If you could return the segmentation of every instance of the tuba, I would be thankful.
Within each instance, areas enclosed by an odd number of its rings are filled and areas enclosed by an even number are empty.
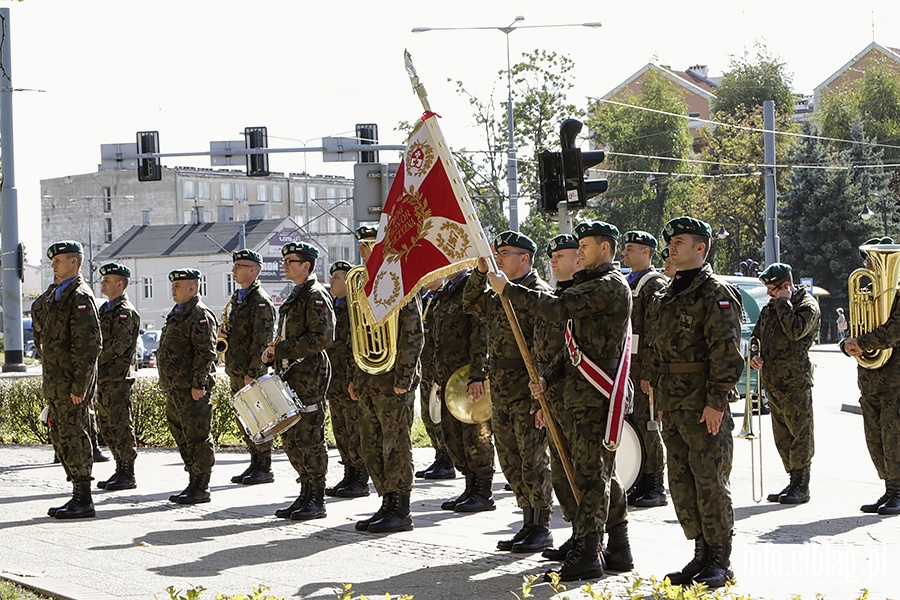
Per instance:
[[[866,252],[873,269],[861,268],[853,271],[848,279],[849,297],[849,337],[855,338],[885,323],[890,315],[897,292],[900,279],[900,245],[882,245],[861,245],[860,250]],[[868,350],[861,356],[856,358],[861,367],[871,369],[879,369],[891,358],[892,348],[886,349]],[[860,282],[865,276],[871,280],[871,287],[862,289]]]
[[[346,278],[347,298],[353,356],[358,367],[366,373],[377,375],[389,372],[393,367],[396,360],[397,351],[398,317],[396,312],[382,324],[373,326],[367,323],[360,302],[366,302],[364,288],[366,270],[365,266],[357,266],[348,271]]]
[[[226,304],[222,312],[220,332],[216,340],[215,349],[217,353],[221,354],[223,359],[228,348],[228,337],[230,333],[230,322],[228,318],[228,309],[233,299],[232,296]]]

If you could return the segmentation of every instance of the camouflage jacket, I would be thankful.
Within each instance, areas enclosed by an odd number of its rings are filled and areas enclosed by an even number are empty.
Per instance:
[[[559,352],[563,351],[565,344],[565,338],[566,320],[555,321],[538,317],[534,330],[533,348],[534,356],[539,371],[543,372]],[[574,285],[574,279],[557,286],[553,293],[558,298],[563,291]],[[530,310],[530,306],[525,305],[524,310]]]
[[[422,304],[420,296],[416,295],[400,309],[398,315],[397,354],[393,369],[387,373],[375,375],[362,371],[353,359],[350,378],[358,390],[362,385],[387,390],[397,388],[412,391],[420,384],[422,375],[421,355],[424,345],[424,329],[422,315]]]
[[[470,368],[469,377],[470,381],[483,381],[486,376],[487,342],[487,332],[480,321],[463,310],[462,298],[466,283],[471,275],[467,274],[456,280],[449,281],[442,286],[435,295],[430,311],[431,335],[426,337],[431,347],[429,354],[433,357],[434,370],[437,382],[443,387],[455,371],[468,364]]]
[[[46,318],[48,302],[53,298],[53,293],[57,287],[57,283],[52,283],[48,288],[33,301],[31,311],[33,335],[33,339],[38,356],[41,353],[42,333]]]
[[[883,324],[857,337],[858,344],[865,350],[893,349],[891,357],[881,368],[873,369],[858,366],[858,383],[861,393],[866,394],[895,390],[900,384],[900,294],[895,298],[892,308],[891,314]]]
[[[330,393],[347,394],[348,382],[348,370],[353,362],[352,355],[352,349],[349,343],[350,337],[350,323],[347,298],[333,298],[335,318],[335,342],[328,348],[327,353],[332,369],[332,377],[329,387]]]
[[[820,320],[820,310],[818,304],[803,286],[799,286],[790,299],[780,298],[772,298],[762,309],[758,320],[751,334],[760,340],[760,356],[764,362],[762,373],[762,380],[765,388],[780,390],[804,389],[813,386],[813,368],[809,356],[809,350],[815,341],[818,332]]]
[[[436,291],[429,293],[423,289],[426,293],[422,294],[424,343],[421,355],[422,375],[422,382],[430,388],[431,382],[435,381],[437,376],[435,370],[435,353],[436,347],[434,327],[434,313],[437,293]]]
[[[646,322],[648,310],[655,294],[668,284],[665,277],[651,265],[647,271],[639,278],[629,284],[632,290],[633,303],[631,320],[632,324],[632,351],[631,374],[632,381],[636,382],[642,379],[650,379],[650,371],[645,367],[646,359],[650,346]]]
[[[526,367],[505,311],[499,296],[489,288],[486,274],[480,273],[477,269],[473,269],[464,288],[463,305],[465,311],[478,317],[486,326],[488,339],[489,371],[492,398],[500,401],[523,400],[531,402],[531,394],[528,386],[529,378]],[[537,319],[533,313],[519,308],[516,313],[525,340],[532,342],[534,338],[534,329]],[[552,294],[552,289],[533,269],[518,285],[522,287],[546,293],[548,295]]]
[[[107,382],[133,380],[135,376],[134,366],[136,353],[137,339],[140,333],[140,315],[124,293],[117,298],[104,304],[99,311],[99,318],[103,342],[103,346],[98,361],[98,382]]]
[[[744,369],[744,361],[740,350],[742,311],[740,292],[734,287],[715,277],[710,266],[705,263],[688,287],[676,294],[671,283],[656,294],[647,318],[646,326],[652,333],[653,350],[645,367],[655,388],[657,408],[666,411],[679,409],[701,411],[706,404],[722,412],[730,402],[737,399],[735,388]],[[679,369],[678,363],[707,363],[700,372],[662,374],[663,369]]]
[[[254,281],[247,290],[242,299],[238,300],[238,289],[234,292],[231,298],[230,311],[228,315],[228,347],[224,357],[226,373],[237,377],[249,376],[255,379],[265,374],[268,368],[262,362],[261,356],[268,343],[272,341],[275,321],[275,309],[270,297],[260,285],[258,281]]]
[[[97,362],[102,346],[102,336],[94,296],[79,273],[62,292],[58,300],[54,298],[54,291],[49,291],[40,319],[43,323],[41,335],[43,369],[45,394],[73,394],[80,397],[88,396],[96,382]]]
[[[201,300],[198,294],[182,305],[180,310],[175,307],[167,314],[165,323],[161,331],[157,356],[160,389],[166,391],[190,389],[204,389],[210,392],[213,387],[216,356],[215,348],[218,326],[214,313]]]
[[[580,350],[598,364],[609,361],[617,361],[621,357],[632,306],[632,296],[625,278],[613,263],[606,263],[594,269],[578,271],[575,275],[575,285],[563,291],[559,297],[525,289],[521,286],[508,285],[503,292],[517,307],[528,306],[529,310],[554,323],[572,321],[573,333]],[[583,376],[572,363],[565,349],[556,354],[543,373],[549,387],[565,379],[564,398],[566,407],[585,406],[601,407],[605,401],[597,390],[585,381]],[[611,376],[615,376],[614,368],[601,365]]]
[[[335,335],[335,317],[332,299],[325,288],[317,280],[312,273],[305,282],[296,286],[279,310],[278,329],[278,342],[275,348],[275,369],[294,392],[302,403],[309,405],[324,402],[331,376],[331,364],[325,350],[334,343]]]

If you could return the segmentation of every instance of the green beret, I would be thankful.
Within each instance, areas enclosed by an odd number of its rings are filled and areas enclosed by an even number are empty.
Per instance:
[[[83,248],[82,244],[76,241],[63,241],[52,244],[47,250],[47,257],[52,260],[57,255],[71,253],[83,253]]]
[[[115,275],[127,278],[131,278],[132,273],[130,268],[124,265],[112,262],[113,263],[106,263],[99,268],[99,272],[101,276],[108,275]]]
[[[691,234],[704,236],[710,238],[712,237],[711,226],[705,222],[691,217],[684,216],[670,220],[663,229],[663,238],[667,244],[672,237],[682,234]]]
[[[374,242],[377,237],[377,228],[373,227],[363,226],[359,226],[355,231],[355,235],[358,241],[370,241]]]
[[[186,268],[184,269],[177,269],[170,272],[168,277],[171,282],[185,280],[200,280],[202,275],[198,269]]]
[[[305,255],[314,258],[318,257],[319,253],[317,248],[305,242],[290,242],[282,246],[281,252],[283,257],[289,254],[296,254]]]
[[[874,237],[864,242],[863,246],[870,245],[892,245],[896,242],[890,237]],[[863,260],[867,260],[867,253],[860,248],[860,255]]]
[[[328,271],[332,275],[337,271],[349,271],[355,266],[350,263],[346,261],[340,260],[333,263]]]
[[[528,251],[533,254],[536,252],[537,247],[533,240],[527,236],[518,232],[507,230],[498,235],[494,242],[494,246],[495,250],[503,246],[508,246],[517,247]]]
[[[623,243],[635,243],[647,246],[655,250],[658,245],[657,239],[648,232],[637,230],[633,230],[625,233],[623,237]]]
[[[546,251],[548,257],[552,257],[552,253],[559,250],[568,249],[576,249],[579,247],[578,242],[575,237],[569,234],[561,234],[549,240]]]
[[[777,283],[786,279],[791,274],[792,270],[790,265],[783,263],[773,263],[766,268],[759,276],[759,279],[766,285]]]
[[[617,241],[619,237],[619,231],[617,227],[611,224],[601,221],[587,221],[579,224],[574,229],[575,235],[579,240],[585,237],[594,236],[607,236]]]
[[[665,261],[669,259],[669,250],[667,246],[661,250],[660,255],[663,261]]]
[[[237,251],[232,254],[233,262],[240,260],[248,260],[256,263],[261,265],[263,263],[262,256],[258,253],[252,250],[246,248]]]

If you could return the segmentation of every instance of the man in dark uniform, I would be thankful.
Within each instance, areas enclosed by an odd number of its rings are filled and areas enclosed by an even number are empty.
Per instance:
[[[469,273],[466,269],[449,276],[447,281],[435,294],[432,300],[427,321],[430,330],[426,336],[426,354],[432,358],[434,375],[442,397],[440,426],[447,453],[466,478],[465,490],[456,499],[443,502],[440,508],[463,513],[471,513],[494,510],[492,487],[494,468],[494,447],[491,437],[490,420],[479,423],[463,423],[449,411],[446,400],[447,383],[455,372],[465,366],[469,366],[466,392],[475,400],[479,400],[485,393],[487,346],[486,330],[479,321],[463,311],[462,296]]]
[[[103,347],[98,361],[97,414],[99,429],[116,462],[115,472],[109,479],[98,482],[97,487],[112,491],[136,488],[134,464],[137,455],[135,448],[136,442],[132,424],[132,412],[131,391],[135,376],[134,368],[137,340],[140,333],[140,316],[125,292],[131,276],[130,267],[115,263],[108,263],[101,266],[99,271],[102,277],[101,291],[109,300],[98,310],[103,342]]]
[[[642,508],[663,506],[667,504],[664,480],[664,456],[662,439],[659,430],[649,430],[646,424],[657,417],[650,414],[649,395],[640,388],[640,379],[649,379],[649,373],[644,373],[649,338],[646,329],[646,317],[649,305],[656,292],[666,285],[666,278],[652,266],[652,259],[657,246],[657,239],[647,232],[635,230],[624,233],[623,264],[632,269],[626,278],[632,291],[633,305],[631,320],[633,336],[632,347],[631,379],[634,387],[634,406],[632,417],[637,432],[643,439],[646,455],[641,473],[631,492],[627,496],[628,504]]]
[[[293,391],[301,403],[302,418],[282,435],[285,452],[297,473],[301,488],[300,494],[290,506],[276,511],[275,516],[297,520],[324,518],[326,514],[324,497],[328,458],[324,432],[325,418],[325,396],[331,377],[331,364],[325,351],[334,341],[335,316],[332,300],[323,286],[317,281],[314,270],[318,251],[314,246],[303,242],[291,242],[282,246],[284,276],[294,284],[292,292],[279,309],[278,324],[278,335],[275,342],[270,342],[262,356],[263,363],[272,364],[285,382]]]
[[[240,249],[232,254],[233,261],[232,275],[237,288],[233,293],[226,308],[227,312],[220,326],[219,337],[227,341],[227,349],[223,355],[226,373],[229,377],[232,396],[254,380],[266,374],[268,368],[261,361],[262,352],[272,340],[275,320],[275,309],[271,298],[257,280],[262,268],[262,258],[260,254],[248,249]],[[273,441],[257,444],[253,442],[235,413],[236,418],[250,455],[250,465],[241,473],[231,478],[232,483],[251,485],[270,483],[275,480],[271,469]]]
[[[861,512],[885,515],[900,514],[900,410],[898,396],[900,385],[900,357],[897,352],[900,347],[900,311],[897,306],[900,296],[896,296],[890,314],[885,322],[871,330],[840,342],[845,354],[858,358],[868,351],[894,349],[887,363],[879,368],[868,368],[858,365],[858,385],[861,393],[860,402],[863,418],[863,426],[867,447],[879,478],[885,482],[885,493],[871,504],[865,504],[860,507]],[[887,237],[870,239],[863,245],[893,245],[893,239]],[[867,253],[861,250],[868,269],[873,267]],[[856,331],[851,325],[851,334]]]
[[[750,356],[750,367],[761,371],[762,383],[768,397],[771,413],[774,441],[786,471],[790,476],[790,482],[781,492],[769,494],[766,500],[786,504],[801,504],[809,501],[810,467],[814,452],[812,387],[813,383],[813,366],[809,357],[809,350],[815,342],[820,322],[819,305],[804,286],[794,287],[790,265],[774,262],[758,277],[766,286],[771,301],[762,309],[752,334],[759,342],[758,352]]]
[[[396,359],[392,367],[384,373],[375,374],[363,371],[354,360],[351,369],[349,388],[350,396],[360,402],[360,432],[361,452],[377,492],[382,498],[382,505],[375,514],[356,523],[356,530],[383,533],[412,530],[413,525],[410,509],[410,497],[413,481],[412,448],[410,434],[414,411],[414,391],[421,381],[421,368],[420,357],[424,343],[421,298],[417,295],[399,310],[397,320]],[[356,230],[360,243],[359,250],[363,263],[370,257],[375,240],[375,230],[367,227],[365,231]]]
[[[464,289],[463,304],[466,311],[478,317],[487,326],[490,362],[489,367],[492,401],[492,428],[501,468],[515,495],[518,506],[523,509],[523,526],[512,538],[498,542],[497,549],[517,552],[537,552],[554,545],[549,526],[552,503],[552,486],[549,470],[548,443],[545,431],[536,426],[534,413],[539,407],[532,399],[528,384],[527,370],[499,296],[488,287],[486,260],[480,259],[476,270],[472,271]],[[514,231],[505,231],[495,239],[494,246],[498,268],[512,281],[530,289],[551,293],[552,289],[533,268],[536,245],[529,237]],[[517,316],[526,341],[533,341],[536,318],[527,311],[520,310]]]
[[[42,311],[43,329],[40,337],[43,366],[43,394],[48,401],[51,437],[69,481],[73,482],[73,495],[71,500],[62,506],[49,509],[48,514],[60,519],[91,517],[96,516],[91,496],[92,449],[89,433],[88,401],[96,384],[98,358],[102,345],[102,337],[94,296],[79,273],[83,259],[82,244],[72,241],[63,241],[51,245],[47,250],[57,285]]]
[[[728,403],[737,399],[735,388],[745,365],[740,350],[742,312],[740,291],[716,278],[707,260],[712,228],[706,223],[690,217],[681,217],[668,222],[663,232],[676,273],[670,284],[656,295],[648,327],[653,333],[654,350],[650,366],[651,380],[641,380],[642,387],[649,392],[652,380],[658,410],[662,413],[663,439],[666,444],[670,491],[678,519],[687,538],[695,541],[695,556],[683,569],[666,575],[674,585],[684,585],[697,581],[711,588],[723,587],[734,576],[730,560],[734,522],[734,514],[729,485],[733,454],[733,422]]]
[[[333,435],[344,467],[344,476],[336,485],[325,490],[326,495],[331,496],[351,498],[368,496],[370,492],[369,487],[369,475],[360,452],[359,429],[359,421],[360,409],[357,401],[350,398],[348,391],[348,371],[352,363],[351,347],[345,342],[350,339],[350,325],[346,292],[346,275],[355,266],[345,261],[337,261],[330,266],[331,295],[333,299],[336,323],[335,328],[335,342],[326,350],[332,366],[332,376],[327,393],[328,402],[331,413]]]
[[[528,306],[547,320],[567,323],[566,350],[557,354],[546,368],[540,381],[529,386],[535,395],[560,382],[565,410],[569,412],[569,440],[576,488],[582,496],[573,520],[574,546],[561,567],[544,575],[549,581],[553,572],[563,581],[598,578],[604,573],[600,557],[600,540],[605,527],[610,536],[610,543],[605,554],[609,570],[630,570],[633,566],[627,532],[625,493],[615,474],[615,452],[603,445],[610,411],[611,397],[603,394],[578,366],[587,357],[614,380],[626,347],[631,309],[631,293],[624,277],[614,264],[619,230],[611,224],[598,221],[579,224],[575,229],[582,269],[573,275],[575,284],[562,292],[559,297],[530,290],[520,285],[508,284],[504,275],[491,276],[492,287],[518,307]],[[623,392],[622,418],[632,392],[624,371],[619,383]]]
[[[166,409],[167,423],[189,475],[189,485],[180,493],[169,496],[170,501],[179,504],[195,504],[210,502],[209,483],[215,459],[210,431],[212,410],[210,395],[215,383],[214,377],[216,356],[215,350],[217,326],[215,315],[202,301],[199,294],[201,272],[195,269],[187,268],[174,270],[168,273],[175,305],[167,316],[161,333],[157,358],[160,388],[167,396]]]

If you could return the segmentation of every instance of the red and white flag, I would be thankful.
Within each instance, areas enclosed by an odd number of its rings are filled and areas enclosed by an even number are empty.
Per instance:
[[[365,309],[367,318],[372,324],[382,322],[406,303],[425,285],[436,279],[474,265],[479,256],[490,257],[491,251],[448,147],[438,124],[438,115],[427,111],[417,122],[407,142],[407,147],[382,212],[376,244],[366,266],[368,278],[364,288],[368,303]]]

